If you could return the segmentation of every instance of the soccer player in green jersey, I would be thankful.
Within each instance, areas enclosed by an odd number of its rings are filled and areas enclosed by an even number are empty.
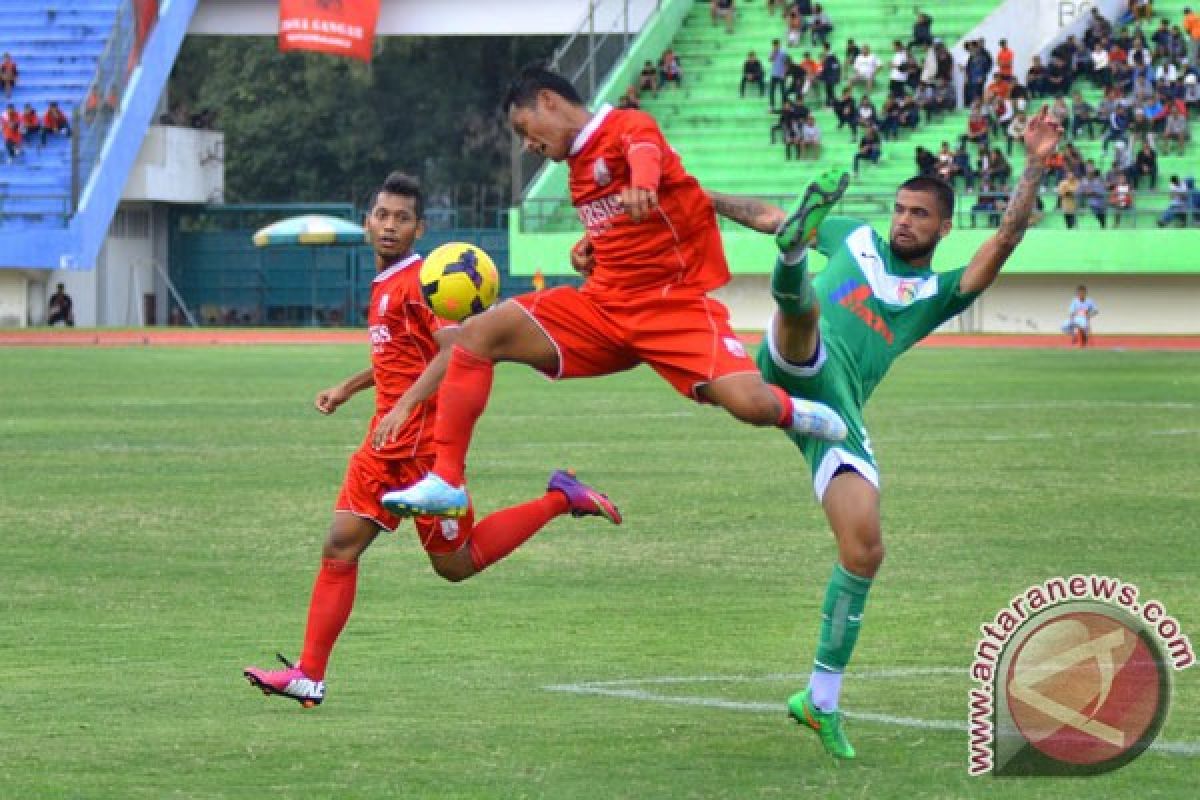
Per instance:
[[[952,231],[953,188],[934,178],[916,177],[898,187],[888,240],[857,219],[826,216],[846,188],[846,176],[834,172],[820,176],[791,214],[756,200],[711,193],[718,213],[756,230],[775,234],[781,253],[772,275],[772,291],[778,307],[757,359],[765,379],[794,395],[824,403],[840,413],[850,430],[845,442],[831,443],[788,433],[811,466],[814,487],[836,539],[839,556],[826,590],[816,657],[808,688],[789,699],[790,716],[817,732],[825,749],[836,758],[854,758],[855,752],[844,732],[838,702],[843,677],[861,628],[868,591],[884,557],[879,504],[879,475],[863,420],[863,407],[896,358],[944,322],[965,310],[993,281],[1029,226],[1046,157],[1055,151],[1063,129],[1045,108],[1030,121],[1024,137],[1027,165],[998,228],[964,268],[937,273],[930,270],[934,249]],[[807,272],[807,251],[810,245],[829,258],[825,270],[812,279]]]

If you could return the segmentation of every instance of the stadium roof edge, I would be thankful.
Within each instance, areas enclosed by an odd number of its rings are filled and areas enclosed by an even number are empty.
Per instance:
[[[558,0],[550,4],[542,0],[508,0],[500,4],[490,0],[440,0],[434,4],[427,0],[382,0],[376,33],[380,36],[469,36],[535,35],[564,36],[581,29],[587,21],[590,0]],[[274,35],[278,33],[279,0],[201,0],[187,33],[206,35]],[[595,30],[607,31],[624,22],[626,0],[595,0]],[[658,5],[657,0],[628,0],[629,25],[636,31]]]

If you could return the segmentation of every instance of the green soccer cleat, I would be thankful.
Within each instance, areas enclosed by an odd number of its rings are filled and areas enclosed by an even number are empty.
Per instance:
[[[782,253],[790,253],[800,246],[810,244],[815,240],[819,226],[829,214],[848,188],[850,177],[849,173],[838,170],[831,170],[822,174],[813,182],[809,184],[801,200],[794,208],[777,231],[775,238],[777,246]]]
[[[833,758],[850,760],[856,758],[856,752],[846,737],[842,727],[842,715],[840,711],[826,712],[820,711],[809,700],[809,690],[792,695],[788,702],[789,716],[797,722],[815,731],[819,737],[824,748]]]

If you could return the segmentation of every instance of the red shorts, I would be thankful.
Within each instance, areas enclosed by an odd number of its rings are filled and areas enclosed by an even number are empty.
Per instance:
[[[600,299],[571,287],[563,286],[514,298],[552,341],[558,351],[559,367],[555,379],[600,376],[627,370],[645,362],[684,396],[697,400],[696,389],[719,378],[733,374],[759,372],[730,326],[728,309],[716,299],[703,294],[663,294],[656,292],[639,292],[618,300]]]
[[[342,487],[336,502],[335,511],[346,512],[371,520],[385,530],[394,531],[401,520],[382,507],[381,500],[383,494],[394,489],[404,488],[423,478],[432,468],[433,457],[405,459],[384,459],[377,454],[368,446],[362,447],[351,457]],[[413,522],[422,545],[428,553],[446,554],[458,551],[468,539],[473,525],[473,508],[469,508],[465,516],[458,519],[445,519],[428,516],[413,517]]]

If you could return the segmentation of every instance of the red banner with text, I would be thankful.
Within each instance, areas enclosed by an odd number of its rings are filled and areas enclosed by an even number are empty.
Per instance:
[[[365,61],[371,61],[373,40],[379,12],[379,0],[280,0],[280,32],[279,47],[280,51],[305,50],[352,57]]]

